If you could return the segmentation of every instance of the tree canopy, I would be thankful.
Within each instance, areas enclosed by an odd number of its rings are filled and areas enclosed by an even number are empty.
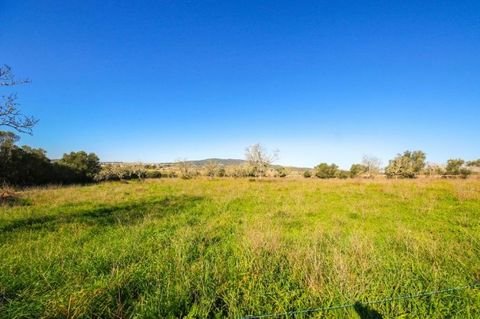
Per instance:
[[[321,163],[315,167],[315,176],[322,179],[333,178],[335,178],[338,170],[338,165],[334,164]]]
[[[398,154],[394,159],[390,160],[388,165],[385,170],[385,174],[389,177],[411,178],[415,178],[422,170],[425,166],[426,154],[422,151],[406,151],[402,154]]]

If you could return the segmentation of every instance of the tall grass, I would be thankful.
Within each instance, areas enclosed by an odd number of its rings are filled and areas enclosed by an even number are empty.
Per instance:
[[[64,187],[27,190],[21,193],[22,201],[17,205],[0,205],[0,318],[60,317],[77,318],[216,318],[275,313],[354,302],[365,303],[372,300],[475,283],[480,279],[480,180],[351,181],[285,180],[198,180],[163,180],[123,183],[110,183],[81,187]],[[444,295],[374,304],[370,314],[379,314],[384,317],[480,318],[480,292],[473,288]],[[365,313],[353,308],[297,315],[298,318],[366,318]]]

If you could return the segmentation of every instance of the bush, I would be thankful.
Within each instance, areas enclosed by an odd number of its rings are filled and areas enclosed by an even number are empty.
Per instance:
[[[160,178],[162,177],[162,173],[160,171],[156,171],[157,170],[153,171],[146,171],[146,178]]]
[[[11,204],[17,202],[19,198],[18,198],[17,194],[13,188],[5,184],[6,185],[1,186],[0,189],[0,205],[7,204]]]
[[[217,175],[219,177],[225,177],[226,175],[226,171],[224,167],[220,167],[218,170]]]
[[[350,176],[350,172],[349,171],[341,170],[337,170],[336,174],[335,175],[337,178],[342,179],[346,179]]]
[[[465,179],[466,178],[470,175],[471,175],[472,171],[466,168],[461,168],[460,171],[460,177]]]
[[[95,181],[116,181],[121,180],[142,179],[147,178],[147,172],[143,166],[137,165],[107,165],[102,167],[100,171],[95,176]],[[160,175],[161,176],[161,172],[158,172]]]
[[[312,174],[311,172],[307,170],[307,172],[306,170],[303,174],[304,178],[311,178]]]
[[[176,172],[172,171],[171,171],[167,173],[167,177],[170,178],[177,178],[178,176],[178,174]]]
[[[279,177],[283,178],[287,176],[287,171],[284,167],[280,167],[276,169],[276,175]]]

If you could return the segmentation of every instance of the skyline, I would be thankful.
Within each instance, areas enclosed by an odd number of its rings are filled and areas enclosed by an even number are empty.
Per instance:
[[[79,5],[54,1],[37,2],[33,1],[2,1],[0,5],[1,41],[8,44],[2,49],[0,63],[10,65],[18,78],[30,78],[32,83],[2,90],[2,94],[17,91],[22,112],[40,119],[33,136],[22,135],[21,144],[44,148],[53,159],[67,152],[81,150],[97,153],[102,161],[170,162],[180,158],[195,160],[207,158],[243,158],[245,147],[259,142],[270,149],[280,149],[278,164],[311,168],[321,162],[335,163],[344,168],[361,161],[363,155],[378,156],[385,165],[398,153],[408,150],[421,150],[427,152],[427,161],[438,163],[459,157],[469,160],[480,158],[480,137],[478,123],[480,116],[480,43],[479,2],[439,3],[434,1],[393,3],[367,2],[361,4],[353,2],[332,3],[309,1],[294,4],[282,1],[258,3],[212,2],[204,3],[143,1],[135,4],[115,1],[86,1]]]

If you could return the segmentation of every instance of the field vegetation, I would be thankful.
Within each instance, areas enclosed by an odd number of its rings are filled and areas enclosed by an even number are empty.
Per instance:
[[[474,284],[480,279],[480,181],[475,179],[422,179],[408,180],[332,179],[241,179],[204,177],[195,179],[150,179],[142,181],[109,182],[80,186],[34,188],[15,191],[18,200],[3,203],[0,209],[0,318],[224,318],[238,318],[250,315],[277,314],[317,307],[325,307],[357,302],[358,306],[286,316],[296,318],[480,318],[480,292],[473,287],[428,297],[390,301],[369,305],[369,301]]]

